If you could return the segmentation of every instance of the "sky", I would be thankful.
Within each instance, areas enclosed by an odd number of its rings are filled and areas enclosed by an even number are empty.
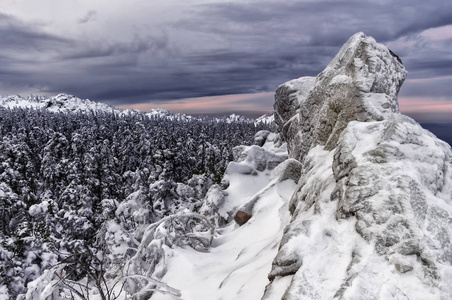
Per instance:
[[[420,121],[452,121],[452,4],[445,0],[377,1],[306,0],[302,1],[266,0],[255,1],[187,0],[0,0],[0,94],[41,95],[51,96],[62,92],[124,108],[148,109],[160,106],[174,112],[201,113],[238,112],[259,114],[272,111],[274,90],[283,82],[303,76],[315,76],[323,70],[351,35],[361,31],[387,46],[400,57],[409,73],[399,95],[400,109]]]

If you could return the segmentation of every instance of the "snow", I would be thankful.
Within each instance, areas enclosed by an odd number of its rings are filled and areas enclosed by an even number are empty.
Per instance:
[[[265,299],[280,299],[282,294],[289,299],[329,299],[339,295],[347,299],[393,299],[405,294],[411,299],[439,299],[438,290],[422,281],[423,271],[417,262],[416,256],[392,255],[389,259],[375,252],[375,245],[363,239],[355,229],[357,221],[355,217],[343,219],[335,217],[339,204],[331,199],[336,183],[332,173],[335,150],[325,152],[320,145],[310,150],[304,161],[309,170],[300,181],[301,190],[297,193],[304,195],[305,201],[298,202],[290,225],[286,231],[286,242],[282,246],[274,261],[287,268],[287,261],[297,260],[295,274],[284,280],[277,276],[268,290]],[[380,132],[375,131],[369,135],[356,140],[360,143],[353,148],[356,153],[366,153],[375,143]],[[380,124],[354,122],[350,128],[373,127]],[[411,273],[400,274],[396,269],[397,265],[401,270],[405,266],[413,266]],[[446,279],[450,274],[450,267],[440,271]],[[384,176],[382,171],[378,176]],[[417,172],[409,171],[412,175]],[[361,159],[360,165],[365,162]],[[279,269],[275,269],[276,275]]]
[[[299,77],[301,78],[291,80],[287,82],[280,86],[285,86],[290,90],[296,91],[296,93],[295,93],[298,103],[298,105],[300,105],[304,102],[308,95],[310,91],[314,85],[316,81],[316,77],[307,76],[303,77]]]
[[[267,124],[271,124],[274,123],[274,116],[273,114],[267,115],[267,114],[259,117],[255,120],[255,124],[257,125],[261,123]]]
[[[29,209],[29,213],[32,217],[36,217],[48,211],[49,202],[45,200],[41,202],[42,203],[32,205]],[[0,193],[0,197],[2,196]],[[2,192],[1,190],[0,192]]]
[[[233,114],[229,115],[226,119],[226,122],[229,123],[231,123],[243,121],[247,121],[248,119],[246,117],[235,114]]]
[[[263,295],[266,286],[269,282],[267,276],[271,268],[271,263],[276,254],[285,227],[290,220],[288,205],[292,192],[297,184],[291,180],[278,181],[279,177],[266,169],[262,171],[256,171],[257,175],[245,175],[238,172],[229,172],[228,177],[230,185],[225,191],[227,195],[226,205],[221,208],[224,212],[233,210],[245,204],[252,199],[258,198],[253,207],[253,216],[247,223],[240,227],[236,223],[232,222],[223,227],[217,229],[212,245],[208,252],[200,252],[190,248],[178,248],[172,249],[170,257],[167,262],[167,272],[161,280],[181,292],[180,298],[185,300],[196,299],[260,299]],[[151,299],[178,299],[171,296],[156,293]],[[253,167],[252,159],[245,159],[237,164]],[[266,144],[266,150],[281,154],[279,149]],[[248,147],[248,153],[255,153]]]
[[[334,77],[333,78],[330,83],[330,85],[339,84],[348,84],[352,83],[352,78],[344,74],[341,74]]]
[[[415,121],[398,113],[396,94],[407,73],[387,49],[360,32],[352,37],[318,78],[305,77],[290,81],[278,87],[277,114],[281,134],[287,143],[282,144],[279,135],[263,130],[256,134],[253,146],[238,146],[233,149],[234,162],[229,164],[221,184],[212,184],[204,200],[181,208],[149,225],[149,209],[143,206],[149,200],[141,189],[131,194],[119,205],[108,199],[102,202],[104,207],[115,207],[116,219],[104,223],[105,244],[112,266],[124,267],[122,275],[113,280],[127,280],[126,288],[128,293],[141,297],[159,300],[248,299],[450,299],[452,271],[452,149],[420,127]],[[73,111],[80,107],[88,111],[88,100],[75,100],[66,94],[47,99],[32,99],[36,105],[43,103],[49,109]],[[29,284],[27,296],[30,300],[37,295],[53,296],[51,271],[45,271],[42,276]],[[24,277],[32,279],[41,271],[34,262],[39,254],[30,251],[25,259]],[[169,119],[188,120],[192,117],[157,109],[147,113],[148,117],[164,117]],[[197,187],[180,183],[172,196],[195,196]],[[28,211],[33,218],[40,217],[51,204],[50,200],[31,206]],[[2,105],[26,105],[19,96],[2,99]],[[249,215],[250,219],[237,225],[232,219],[239,212]],[[88,229],[90,225],[84,216],[73,221],[76,226]],[[295,151],[293,146],[303,144],[302,155],[293,155],[288,160],[288,151]],[[155,181],[142,189],[158,190],[163,181]],[[237,115],[231,115],[225,122],[250,121]],[[45,261],[56,261],[56,257],[42,255]],[[4,288],[0,285],[0,299],[6,297]],[[355,102],[349,102],[349,91],[353,92]],[[136,228],[127,228],[129,220]],[[331,117],[343,112],[337,120]],[[167,149],[162,152],[169,155],[172,150]],[[335,130],[321,130],[335,126]],[[319,100],[320,106],[310,100]],[[316,122],[307,122],[311,116]],[[130,115],[138,112],[124,111]]]
[[[43,96],[24,98],[20,96],[4,96],[0,98],[0,106],[7,108],[23,108],[42,109],[46,109],[52,112],[84,112],[101,111],[110,113],[113,112],[119,112],[110,106],[102,103],[94,102],[87,99],[83,99],[67,94],[59,94],[50,98]]]
[[[10,299],[7,287],[4,285],[0,285],[0,300],[6,300]]]

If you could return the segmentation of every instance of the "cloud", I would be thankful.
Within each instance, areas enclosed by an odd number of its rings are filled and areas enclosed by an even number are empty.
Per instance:
[[[53,47],[58,47],[66,45],[71,42],[68,39],[60,36],[50,34],[40,30],[37,28],[38,24],[28,23],[24,22],[13,16],[6,14],[0,13],[0,46],[3,50],[7,49],[10,50],[19,51],[44,50]]]
[[[37,24],[35,19],[16,11],[16,17],[0,12],[0,47],[5,50],[0,55],[0,82],[2,91],[34,92],[38,90],[48,94],[64,92],[116,105],[141,104],[153,101],[173,101],[179,99],[210,97],[220,105],[220,99],[214,96],[273,92],[282,82],[302,76],[314,76],[321,72],[348,38],[357,31],[363,31],[389,46],[403,61],[410,74],[401,92],[402,97],[427,96],[442,97],[449,102],[452,59],[449,49],[452,45],[451,34],[452,7],[445,1],[433,4],[423,1],[325,1],[220,1],[199,5],[176,0],[151,5],[146,1],[137,0],[133,6],[117,1],[107,6],[101,1],[78,1],[73,14],[68,10],[46,15],[44,8],[41,18],[50,21]],[[443,78],[442,80],[415,83],[410,79],[426,79]],[[42,2],[49,7],[50,2]]]
[[[95,21],[95,20],[97,16],[97,12],[93,10],[91,10],[87,12],[87,14],[77,20],[78,25],[79,24],[83,24],[91,21]]]

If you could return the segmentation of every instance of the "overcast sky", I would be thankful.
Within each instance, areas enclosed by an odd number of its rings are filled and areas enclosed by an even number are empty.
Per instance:
[[[159,0],[0,0],[0,94],[37,94],[52,95],[63,92],[117,106],[147,109],[152,106],[166,107],[173,111],[201,112],[220,111],[272,111],[273,93],[279,84],[291,79],[320,73],[352,34],[361,31],[385,44],[400,56],[409,74],[399,96],[402,110],[421,119],[452,120],[452,6],[450,1],[419,0],[403,1],[281,1]]]

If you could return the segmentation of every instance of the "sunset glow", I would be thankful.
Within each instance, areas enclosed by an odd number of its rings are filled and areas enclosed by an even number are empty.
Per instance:
[[[447,100],[434,99],[420,98],[400,98],[399,101],[400,110],[403,112],[441,112],[448,111],[452,112],[452,102]]]
[[[122,105],[117,108],[122,108],[137,109],[145,111],[155,108],[162,108],[174,113],[202,114],[215,113],[238,111],[242,111],[269,113],[273,110],[272,106],[274,101],[273,97],[274,93],[257,93],[253,94],[242,94],[193,98],[189,98],[170,101],[155,101],[148,103],[144,103],[129,105]]]

